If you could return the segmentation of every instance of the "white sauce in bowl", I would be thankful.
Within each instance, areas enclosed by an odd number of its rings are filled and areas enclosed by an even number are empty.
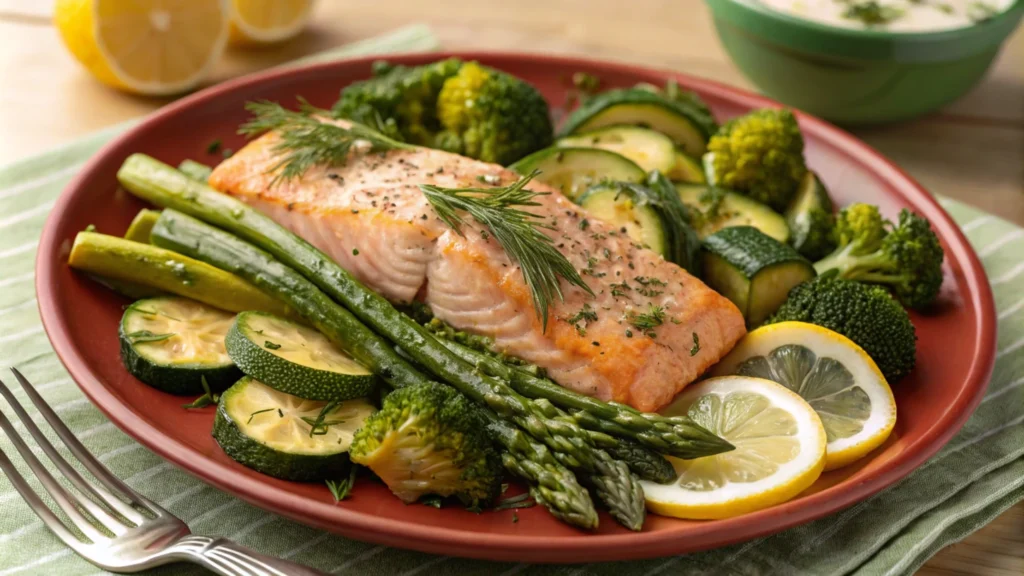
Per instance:
[[[972,26],[1008,9],[1016,0],[760,0],[761,3],[771,8],[788,14],[829,25],[846,28],[883,30],[894,32],[932,32]]]

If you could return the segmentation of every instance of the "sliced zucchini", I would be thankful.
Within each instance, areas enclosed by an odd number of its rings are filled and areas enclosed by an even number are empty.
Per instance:
[[[580,199],[579,204],[594,216],[619,228],[624,228],[631,239],[664,256],[667,248],[666,227],[660,212],[652,203],[651,197],[640,186],[630,186],[612,182],[593,185]]]
[[[571,200],[576,201],[591,185],[603,180],[608,180],[638,183],[643,182],[646,176],[645,171],[633,161],[617,153],[597,148],[569,148],[551,147],[536,152],[511,165],[511,169],[523,175],[539,170],[538,180],[559,188],[563,194]]]
[[[220,396],[212,434],[228,456],[247,467],[277,478],[296,481],[320,481],[343,474],[349,463],[347,452],[354,433],[376,409],[365,399],[355,399],[339,403],[305,400],[276,390],[250,377],[243,377]]]
[[[660,93],[640,88],[611,90],[592,97],[568,116],[559,133],[562,137],[612,125],[627,124],[643,126],[667,135],[689,155],[699,157],[705,152],[708,140],[717,129],[717,124],[708,112],[693,103],[670,98]]]
[[[620,126],[610,126],[561,138],[554,145],[561,147],[599,148],[617,153],[633,161],[645,171],[658,170],[669,175],[675,168],[677,163],[675,145],[670,138],[659,132],[638,126],[624,125]]]
[[[753,226],[765,234],[781,242],[788,242],[790,235],[790,229],[784,217],[780,215],[767,206],[746,196],[725,190],[704,185],[686,184],[677,184],[676,188],[682,202],[702,214],[694,224],[698,233],[702,239],[724,228],[739,226]]]
[[[227,334],[225,344],[228,354],[244,373],[281,392],[312,400],[345,400],[366,396],[372,391],[376,380],[373,373],[340,350],[318,331],[265,313],[251,311],[239,313]]]
[[[793,287],[814,277],[815,271],[812,264],[791,247],[764,234],[756,228],[749,226],[737,226],[723,229],[707,237],[703,243],[703,280],[712,288],[732,301],[745,317],[748,327],[757,327],[784,302]]]
[[[791,233],[790,244],[811,261],[821,260],[835,249],[833,205],[826,188],[814,172],[808,170],[795,197],[785,213],[785,217]]]
[[[706,182],[703,168],[699,160],[684,153],[684,152],[676,150],[676,162],[672,170],[668,172],[668,176],[674,181],[688,183],[702,184]]]
[[[150,234],[154,226],[160,215],[160,211],[156,210],[142,209],[134,218],[130,224],[124,236],[125,239],[146,244],[150,243]]]
[[[179,164],[178,170],[193,179],[201,182],[205,184],[208,180],[213,170],[213,168],[207,165],[190,159],[186,159]]]
[[[203,379],[213,392],[224,390],[242,375],[228,355],[224,343],[225,336],[232,324],[233,315],[186,298],[169,296],[139,300],[125,310],[120,324],[119,335],[122,360],[127,370],[141,381],[165,392],[181,395],[203,394]]]

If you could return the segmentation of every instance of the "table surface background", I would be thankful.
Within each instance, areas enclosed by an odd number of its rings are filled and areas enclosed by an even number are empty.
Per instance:
[[[753,88],[730,62],[715,35],[706,8],[700,0],[632,0],[626,4],[616,0],[461,0],[394,0],[390,2],[321,0],[316,7],[312,24],[303,35],[280,46],[230,51],[215,69],[211,83],[288,61],[297,57],[384,32],[412,22],[428,22],[446,49],[485,49],[577,54],[673,69],[742,87]],[[854,129],[855,134],[896,162],[932,192],[956,198],[1024,225],[1024,26],[1013,35],[985,81],[962,100],[925,119],[890,126]],[[117,93],[95,82],[67,54],[48,18],[49,4],[41,0],[0,0],[0,165],[46,150],[94,130],[153,111],[168,101]],[[1019,576],[1024,573],[1024,506],[1021,502],[971,537],[940,552],[918,572],[922,576],[961,574],[984,576]]]

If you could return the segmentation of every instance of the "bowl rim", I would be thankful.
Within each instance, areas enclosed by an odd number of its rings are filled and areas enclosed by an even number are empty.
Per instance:
[[[905,32],[871,29],[845,28],[826,24],[773,9],[756,0],[705,0],[716,20],[721,18],[751,34],[790,48],[863,60],[929,61],[952,60],[975,54],[999,45],[1015,30],[1024,13],[1024,0],[1017,0],[1003,11],[987,21],[963,27],[926,32]]]
[[[115,425],[158,455],[214,486],[262,508],[310,525],[364,541],[433,553],[494,560],[544,562],[591,562],[644,558],[700,550],[749,540],[835,513],[878,492],[902,478],[929,459],[959,431],[983,397],[994,365],[996,330],[994,300],[982,265],[959,227],[928,192],[901,169],[865,143],[825,121],[795,110],[801,124],[817,131],[830,143],[849,152],[852,161],[902,182],[895,195],[908,203],[911,198],[942,236],[949,239],[950,255],[961,263],[966,305],[975,311],[974,326],[978,333],[964,385],[939,419],[903,451],[897,462],[853,482],[842,482],[805,497],[754,513],[695,526],[691,539],[681,539],[678,529],[644,533],[581,534],[562,537],[506,535],[405,522],[333,506],[327,519],[320,503],[272,486],[261,477],[249,475],[225,463],[211,460],[195,449],[155,427],[131,407],[123,404],[89,367],[84,352],[70,339],[55,287],[57,273],[65,264],[61,256],[61,220],[67,217],[74,191],[81,189],[114,159],[127,158],[129,145],[161,123],[190,107],[206,105],[227,93],[246,90],[260,84],[304,76],[329,78],[337,67],[370,69],[371,62],[382,58],[414,65],[452,56],[481,61],[502,69],[502,63],[519,64],[529,62],[571,69],[594,69],[627,76],[641,74],[675,79],[687,87],[710,92],[746,107],[781,107],[779,103],[744,90],[669,70],[583,57],[500,51],[448,51],[444,52],[373,55],[292,68],[274,69],[215,85],[158,110],[104,146],[64,189],[47,218],[36,257],[36,289],[42,323],[60,360],[83,392]]]

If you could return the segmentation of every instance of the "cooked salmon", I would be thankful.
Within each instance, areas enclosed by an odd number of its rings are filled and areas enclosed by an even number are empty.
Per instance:
[[[512,184],[519,176],[503,167],[432,149],[353,152],[345,166],[311,168],[301,178],[273,183],[277,136],[271,132],[254,140],[216,168],[208,181],[215,188],[251,204],[329,255],[351,274],[395,303],[424,302],[438,318],[462,330],[493,338],[497,349],[542,367],[560,385],[597,398],[625,403],[644,411],[656,411],[727,353],[745,332],[743,317],[733,304],[675,264],[632,242],[622,231],[593,218],[554,189],[534,181],[531,190],[550,193],[537,199],[541,206],[531,209],[554,228],[546,231],[562,254],[577,268],[595,296],[562,280],[563,299],[552,306],[546,331],[536,313],[521,272],[494,239],[478,226],[464,225],[462,237],[437,217],[418,185],[433,184],[443,187],[477,187]]]

